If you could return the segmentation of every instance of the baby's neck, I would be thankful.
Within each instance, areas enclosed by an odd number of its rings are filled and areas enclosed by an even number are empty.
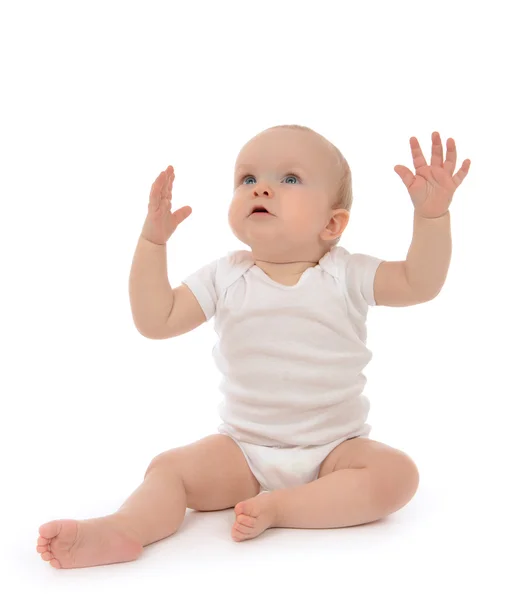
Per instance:
[[[298,282],[302,275],[308,268],[313,267],[319,263],[315,262],[302,262],[280,263],[276,263],[265,261],[255,259],[255,264],[269,276],[272,280],[288,285],[293,285]]]

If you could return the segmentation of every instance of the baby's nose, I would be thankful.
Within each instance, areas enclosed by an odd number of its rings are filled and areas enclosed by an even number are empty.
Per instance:
[[[255,186],[254,191],[254,196],[259,196],[263,195],[269,197],[273,195],[273,193],[270,187],[266,184],[262,183],[259,183]]]

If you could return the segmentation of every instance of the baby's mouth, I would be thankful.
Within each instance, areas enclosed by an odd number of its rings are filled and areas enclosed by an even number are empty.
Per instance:
[[[264,220],[270,217],[271,217],[275,216],[268,212],[254,212],[248,217],[257,220]]]
[[[271,214],[265,207],[261,205],[262,206],[255,206],[250,215],[259,214],[271,215]]]

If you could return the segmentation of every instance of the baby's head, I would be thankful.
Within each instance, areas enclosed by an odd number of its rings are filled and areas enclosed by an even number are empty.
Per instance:
[[[351,173],[347,162],[338,149],[321,135],[306,127],[295,125],[284,125],[270,128],[257,135],[242,148],[237,158],[234,176],[234,193],[229,212],[229,223],[236,237],[250,247],[256,259],[271,262],[316,262],[338,241],[348,222],[352,199]],[[263,206],[271,215],[251,214],[255,206]]]

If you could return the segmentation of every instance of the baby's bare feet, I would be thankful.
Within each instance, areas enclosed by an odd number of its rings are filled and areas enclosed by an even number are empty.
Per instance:
[[[236,520],[232,529],[232,538],[236,541],[243,541],[257,537],[267,529],[273,527],[276,520],[276,509],[271,494],[265,493],[239,503],[235,506]]]
[[[134,560],[139,557],[143,550],[142,544],[111,520],[111,516],[80,521],[72,520],[56,520],[42,525],[39,529],[40,536],[37,542],[37,550],[41,555],[42,559],[49,562],[54,568],[74,568],[94,566]]]

